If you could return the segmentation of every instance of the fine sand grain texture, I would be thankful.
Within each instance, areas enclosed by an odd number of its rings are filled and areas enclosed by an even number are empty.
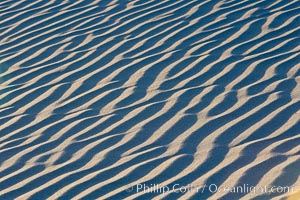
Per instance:
[[[249,199],[262,200],[277,199],[300,200],[300,0],[0,0],[0,200],[45,200],[82,200],[162,199],[229,200]]]

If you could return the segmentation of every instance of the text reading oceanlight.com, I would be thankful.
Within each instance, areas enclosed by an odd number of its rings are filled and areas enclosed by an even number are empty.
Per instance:
[[[216,184],[205,184],[202,186],[195,186],[188,184],[190,185],[183,186],[179,184],[175,184],[166,186],[164,186],[160,184],[137,184],[127,189],[127,192],[144,193],[155,193],[159,194],[170,193],[185,193],[189,192],[198,193],[207,193],[205,192],[214,193],[232,193],[249,194],[247,193],[255,194],[259,194],[282,193],[290,193],[294,192],[294,188],[289,186],[262,186],[260,185],[252,186],[248,184],[244,184],[236,186],[219,186]]]

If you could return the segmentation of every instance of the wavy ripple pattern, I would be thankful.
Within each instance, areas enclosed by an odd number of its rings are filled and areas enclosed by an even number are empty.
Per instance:
[[[2,0],[0,4],[0,200],[20,199],[190,199],[277,199],[287,197],[287,193],[262,194],[238,193],[215,193],[205,190],[201,193],[195,191],[166,193],[135,191],[128,192],[128,188],[137,184],[186,185],[200,186],[212,184],[220,186],[238,186],[242,184],[288,186],[300,189],[300,110],[300,1],[240,0],[134,0],[81,0],[75,1],[47,0]]]

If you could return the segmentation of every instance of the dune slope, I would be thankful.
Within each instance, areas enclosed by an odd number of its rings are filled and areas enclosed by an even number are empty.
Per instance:
[[[84,0],[73,1],[57,0],[2,0],[0,4],[0,200],[17,199],[169,199],[231,199],[279,199],[284,198],[297,199],[300,193],[300,53],[300,1],[240,0]],[[242,191],[232,191],[243,186]]]

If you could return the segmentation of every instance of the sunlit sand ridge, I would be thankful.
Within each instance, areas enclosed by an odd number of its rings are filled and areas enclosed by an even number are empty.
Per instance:
[[[300,1],[240,0],[130,0],[81,0],[75,1],[47,0],[2,0],[0,6],[0,200],[17,199],[171,199],[230,199],[299,199],[300,181],[300,121]]]

